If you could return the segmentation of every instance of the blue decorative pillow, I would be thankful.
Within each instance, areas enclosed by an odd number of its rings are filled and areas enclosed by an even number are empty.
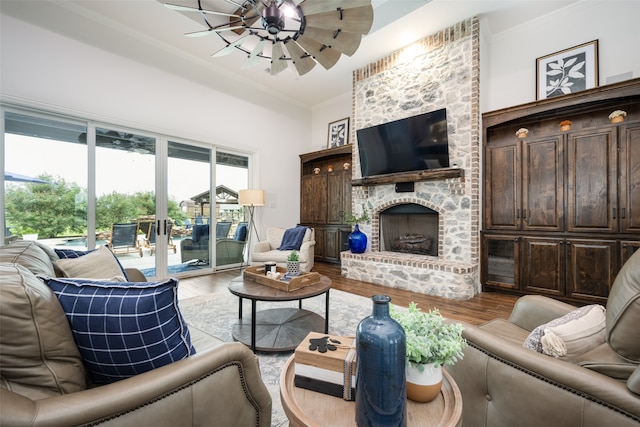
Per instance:
[[[162,282],[108,282],[90,279],[52,278],[39,276],[55,293],[63,307],[82,357],[94,383],[110,383],[140,374],[185,358],[195,353],[187,326],[179,310],[177,300],[177,280],[172,278]]]
[[[79,258],[93,251],[82,251],[70,249],[66,249],[54,248],[55,253],[57,254],[60,259],[72,259]]]

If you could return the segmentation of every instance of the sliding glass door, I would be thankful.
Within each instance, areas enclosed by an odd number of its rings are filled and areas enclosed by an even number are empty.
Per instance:
[[[17,239],[37,239],[54,248],[64,249],[89,250],[108,244],[124,266],[138,268],[149,278],[212,271],[216,264],[216,243],[217,223],[229,220],[232,225],[224,236],[233,239],[237,227],[244,219],[237,205],[237,190],[246,186],[248,157],[234,154],[217,155],[226,164],[214,168],[215,148],[188,142],[170,140],[163,136],[88,122],[60,119],[34,113],[7,109],[4,114],[1,151],[3,155],[4,191],[0,201],[0,210],[5,230],[5,242]],[[230,198],[226,198],[222,210],[218,195],[223,193],[212,191],[215,179],[219,179],[232,189]],[[241,265],[242,261],[236,262],[223,261],[228,264]]]
[[[3,155],[4,193],[1,203],[4,220],[4,242],[20,239],[41,240],[52,246],[63,245],[74,245],[85,246],[88,229],[87,212],[88,149],[86,139],[87,128],[85,123],[37,115],[5,112],[3,122],[4,128],[1,151]]]
[[[249,157],[245,155],[222,151],[216,151],[216,166],[215,170],[216,184],[215,212],[216,224],[216,269],[232,268],[240,266],[247,261],[248,249],[246,245],[248,241],[248,224],[243,207],[238,204],[239,191],[248,188],[249,176]]]

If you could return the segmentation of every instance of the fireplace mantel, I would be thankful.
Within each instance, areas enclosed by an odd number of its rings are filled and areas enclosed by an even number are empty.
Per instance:
[[[352,186],[362,186],[411,182],[438,180],[463,177],[464,175],[464,170],[460,168],[437,168],[439,169],[420,170],[422,171],[396,173],[366,177],[352,180]]]

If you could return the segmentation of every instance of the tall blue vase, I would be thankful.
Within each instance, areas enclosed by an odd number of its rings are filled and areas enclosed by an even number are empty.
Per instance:
[[[390,317],[389,310],[390,297],[381,295],[372,296],[373,304],[373,310],[372,315],[362,320],[357,327],[356,336],[357,365],[355,402],[356,406],[356,422],[359,427],[406,426],[406,373],[405,369],[406,339],[404,331],[400,324]]]
[[[367,245],[367,237],[364,233],[359,230],[359,225],[355,223],[355,228],[349,236],[348,239],[349,244],[349,248],[352,253],[364,253],[366,249]]]

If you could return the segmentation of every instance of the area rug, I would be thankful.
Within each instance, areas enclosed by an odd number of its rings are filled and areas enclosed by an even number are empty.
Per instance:
[[[178,264],[174,265],[168,265],[168,274],[171,275],[179,273],[201,269],[202,267],[198,266],[194,266],[186,264]],[[155,268],[151,268],[145,268],[140,270],[145,277],[155,277]]]
[[[179,305],[187,323],[221,339],[228,342],[234,341],[231,335],[232,326],[238,319],[238,298],[233,295],[225,288],[208,295],[180,300]],[[372,303],[371,299],[336,290],[330,290],[329,333],[333,335],[348,336],[354,336],[358,323],[372,312]],[[272,426],[288,426],[288,421],[281,404],[279,392],[279,381],[282,368],[293,352],[283,353],[264,353],[259,352],[258,356],[263,380],[269,390],[273,401]],[[303,308],[307,309],[324,316],[325,310],[325,299],[323,295],[318,297],[303,300]],[[257,302],[257,310],[278,307],[297,307],[298,301],[290,302]],[[244,300],[243,305],[243,314],[252,312],[250,301]]]

